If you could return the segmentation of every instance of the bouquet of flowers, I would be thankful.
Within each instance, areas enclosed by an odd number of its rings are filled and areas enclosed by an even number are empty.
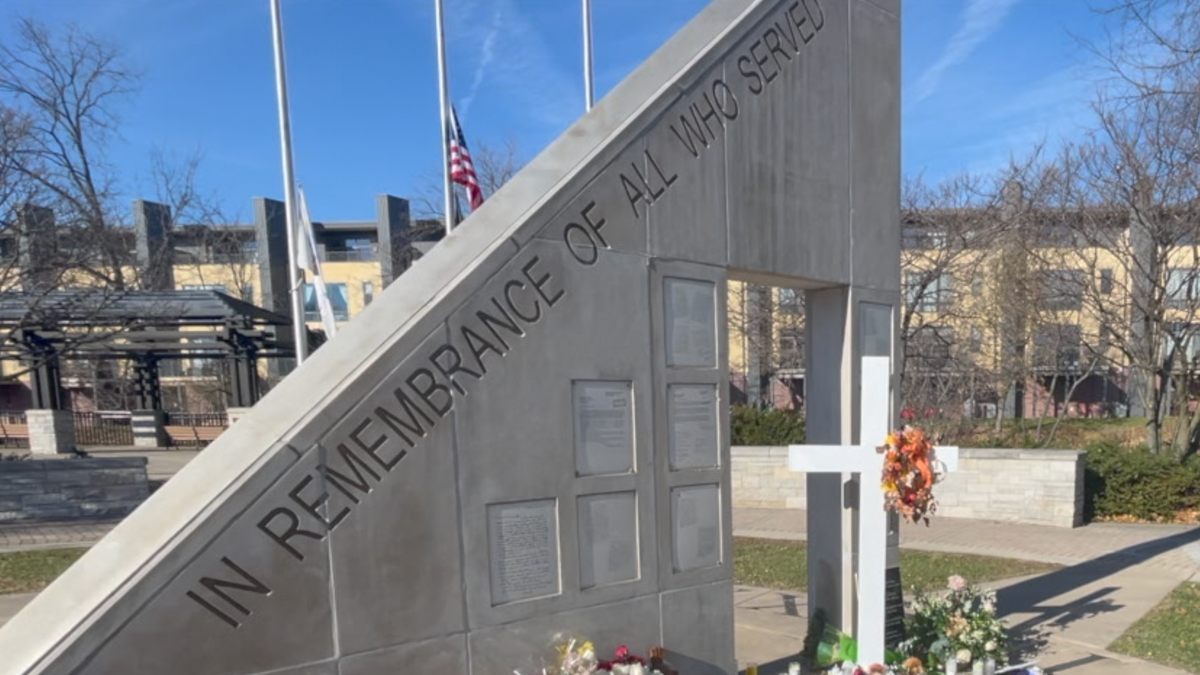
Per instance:
[[[913,616],[906,627],[911,637],[900,646],[903,652],[911,654],[927,654],[926,661],[930,666],[954,664],[948,669],[956,672],[958,664],[968,667],[975,661],[991,662],[1000,666],[1007,662],[1006,626],[996,615],[996,596],[994,591],[977,589],[960,576],[955,575],[948,578],[947,592],[943,594],[918,596],[913,602]]]
[[[928,525],[930,515],[937,510],[932,491],[933,484],[939,479],[933,469],[934,456],[932,447],[921,430],[910,427],[888,434],[884,445],[877,450],[884,455],[884,465],[881,482],[881,487],[885,494],[885,508],[900,513],[907,521],[915,523],[923,520]]]
[[[606,661],[599,660],[592,642],[581,638],[573,637],[559,637],[554,648],[553,664],[542,668],[535,675],[678,675],[678,672],[670,668],[665,662],[665,649],[661,647],[651,648],[649,660],[631,653],[627,646],[621,645],[615,650],[613,659]],[[521,671],[513,671],[517,675],[521,675]]]

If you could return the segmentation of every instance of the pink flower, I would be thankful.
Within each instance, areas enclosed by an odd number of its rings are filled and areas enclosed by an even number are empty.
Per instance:
[[[629,653],[629,648],[625,645],[620,645],[616,650],[616,655],[618,659],[625,659]]]
[[[963,589],[967,586],[967,582],[961,575],[953,575],[948,578],[948,588],[953,591],[958,591]]]

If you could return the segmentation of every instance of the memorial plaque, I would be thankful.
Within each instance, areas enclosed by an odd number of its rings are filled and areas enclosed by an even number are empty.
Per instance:
[[[716,367],[716,307],[715,284],[707,281],[667,277],[664,282],[667,364],[673,367]]]
[[[720,493],[717,485],[683,486],[671,489],[674,561],[676,572],[717,566],[721,563],[720,528]]]
[[[886,571],[885,584],[886,612],[885,617],[885,646],[893,649],[906,639],[902,579],[900,567],[888,567]]]
[[[560,593],[556,500],[544,500],[488,505],[489,537],[492,601],[494,605]]]
[[[577,499],[579,527],[581,586],[587,588],[612,584],[637,579],[639,575],[637,530],[636,493],[628,492],[582,496]]]
[[[717,433],[718,417],[716,386],[708,384],[673,384],[668,386],[668,420],[670,437],[669,450],[671,470],[701,468],[713,468],[719,466],[719,442]]]
[[[575,381],[573,385],[573,397],[576,467],[577,476],[588,475],[627,473],[633,470],[633,424],[632,383],[616,381]]]

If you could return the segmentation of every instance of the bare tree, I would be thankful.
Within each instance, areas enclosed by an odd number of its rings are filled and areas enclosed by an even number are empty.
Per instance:
[[[117,104],[133,92],[139,76],[125,63],[118,48],[71,25],[58,34],[33,19],[17,18],[13,40],[0,45],[0,103],[27,119],[30,132],[10,159],[11,170],[40,188],[57,215],[58,226],[73,229],[70,266],[111,288],[126,288],[125,268],[129,260],[129,240],[114,228],[122,222],[114,201],[117,191],[116,171],[105,161],[106,150],[118,131]]]
[[[499,147],[484,143],[478,143],[471,151],[472,163],[485,198],[495,193],[519,171],[524,163],[515,140],[508,138]],[[411,203],[412,214],[415,219],[441,221],[444,209],[443,190],[443,176],[440,170],[425,175]],[[462,190],[456,187],[456,195]]]
[[[977,403],[988,402],[999,381],[987,371],[990,356],[979,319],[988,305],[984,262],[1005,231],[998,194],[982,176],[961,175],[930,187],[920,176],[905,180],[902,192],[902,305],[900,315],[900,336],[904,359],[902,367],[902,402],[906,417],[939,418],[955,420],[973,416]]]

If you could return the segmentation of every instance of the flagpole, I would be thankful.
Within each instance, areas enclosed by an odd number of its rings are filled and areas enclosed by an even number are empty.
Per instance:
[[[438,57],[439,89],[440,112],[441,118],[441,133],[442,163],[444,182],[444,222],[446,235],[450,234],[454,229],[452,204],[453,196],[453,186],[451,178],[449,150],[448,140],[450,136],[449,123],[449,96],[447,72],[444,27],[443,4],[442,0],[435,0],[435,9]]]
[[[295,193],[291,136],[286,81],[280,0],[271,0],[273,27],[274,53],[284,190],[285,194],[285,217],[287,224],[288,268],[296,363],[301,364],[308,356],[307,329],[304,319],[304,307],[300,275],[296,263],[297,239]]]
[[[592,47],[591,0],[582,0],[583,18],[584,77],[586,111],[590,111],[593,106],[594,101]]]

